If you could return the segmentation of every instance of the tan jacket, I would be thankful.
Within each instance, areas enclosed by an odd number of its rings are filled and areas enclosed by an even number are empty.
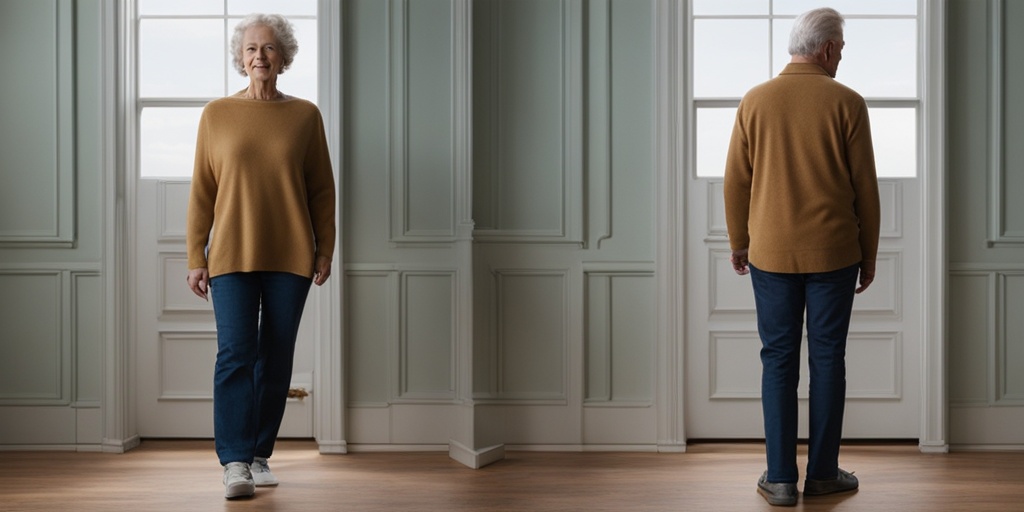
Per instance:
[[[294,98],[278,101],[265,101],[228,97],[210,102],[204,109],[198,132],[194,171],[188,208],[186,241],[189,269],[207,267],[211,277],[232,272],[278,271],[313,277],[315,256],[332,257],[335,243],[335,185],[321,116],[316,106],[308,101]],[[204,252],[209,241],[209,256]]]
[[[816,64],[790,63],[777,77],[751,89],[740,103],[727,157],[724,188],[726,217],[731,249],[749,249],[748,259],[757,269],[779,273],[804,273],[832,271],[864,261],[875,261],[878,248],[880,205],[867,105],[860,95],[831,78]]]

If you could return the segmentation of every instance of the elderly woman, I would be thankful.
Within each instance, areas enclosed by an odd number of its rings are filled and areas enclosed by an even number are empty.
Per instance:
[[[278,484],[267,464],[284,414],[299,323],[311,282],[321,286],[330,275],[336,233],[334,180],[322,120],[316,105],[284,94],[277,89],[277,79],[292,63],[298,46],[291,25],[283,16],[256,14],[244,18],[235,29],[230,48],[237,70],[250,79],[248,87],[231,96],[212,101],[204,108],[199,127],[187,222],[188,286],[202,299],[212,296],[218,336],[218,348],[214,380],[214,427],[216,452],[224,470],[225,498],[252,497],[257,486]]]

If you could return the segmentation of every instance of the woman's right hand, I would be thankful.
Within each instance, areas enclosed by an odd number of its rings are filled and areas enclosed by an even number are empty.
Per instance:
[[[209,281],[209,273],[207,268],[203,267],[190,270],[186,278],[189,288],[198,296],[203,299],[208,301]]]

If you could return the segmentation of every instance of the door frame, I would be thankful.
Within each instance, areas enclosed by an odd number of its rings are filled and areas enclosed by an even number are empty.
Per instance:
[[[659,363],[657,381],[659,408],[659,445],[685,451],[686,439],[683,379],[686,326],[685,307],[685,253],[687,242],[685,211],[679,207],[687,196],[685,170],[694,150],[688,136],[693,127],[688,101],[692,94],[689,83],[690,57],[689,47],[690,35],[680,29],[687,26],[690,4],[688,0],[657,2],[655,10],[656,70],[655,96],[657,117],[655,129],[657,240],[658,303]],[[923,52],[919,57],[919,72],[922,77],[922,105],[919,122],[922,145],[920,175],[922,194],[918,213],[922,221],[921,249],[922,255],[919,296],[924,298],[921,315],[921,381],[919,450],[929,453],[944,453],[949,451],[946,357],[946,290],[947,286],[946,221],[945,86],[946,0],[920,0],[923,31],[919,35]]]
[[[122,453],[140,445],[135,397],[137,336],[135,324],[136,236],[135,208],[137,175],[132,164],[137,158],[135,138],[136,123],[133,104],[127,100],[135,95],[136,45],[134,40],[135,0],[101,0],[100,9],[102,32],[101,83],[104,118],[101,129],[106,135],[103,149],[103,284],[107,307],[104,321],[102,414],[103,418],[101,452]],[[343,309],[344,267],[339,236],[336,242],[333,279],[312,292],[317,315],[315,357],[313,432],[322,453],[345,453],[343,320],[340,313]],[[343,159],[341,126],[343,99],[341,30],[343,7],[332,0],[318,0],[318,65],[321,70],[319,87],[320,103],[333,162],[338,198],[342,197],[341,163]],[[342,209],[340,203],[336,209],[336,224],[342,226]]]

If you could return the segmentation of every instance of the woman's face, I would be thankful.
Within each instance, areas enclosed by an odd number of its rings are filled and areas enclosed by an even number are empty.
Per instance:
[[[245,31],[242,43],[242,60],[246,73],[252,81],[265,81],[274,80],[281,70],[284,60],[273,31],[270,27],[257,25],[249,28]]]

